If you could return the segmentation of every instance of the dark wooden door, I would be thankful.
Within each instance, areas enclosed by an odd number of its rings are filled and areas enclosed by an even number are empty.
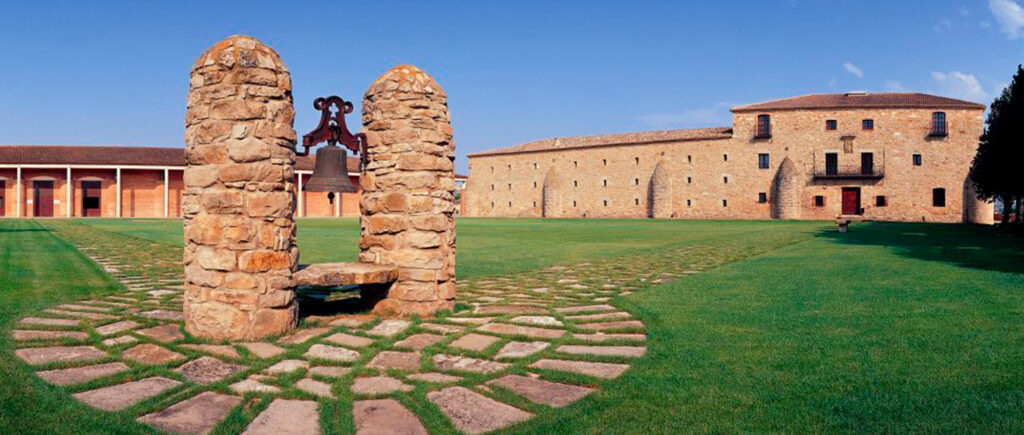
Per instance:
[[[825,153],[825,165],[826,175],[838,175],[838,154],[834,153]]]
[[[34,193],[34,216],[39,217],[52,217],[54,212],[54,198],[53,191],[54,181],[33,181]]]
[[[82,189],[82,216],[89,217],[101,217],[101,181],[82,181],[81,185]]]
[[[873,153],[865,152],[861,154],[861,173],[864,175],[869,175],[873,174]]]
[[[4,180],[0,180],[0,217],[5,216],[6,203],[5,199],[5,195],[6,181]]]
[[[860,188],[842,188],[842,215],[860,215]]]

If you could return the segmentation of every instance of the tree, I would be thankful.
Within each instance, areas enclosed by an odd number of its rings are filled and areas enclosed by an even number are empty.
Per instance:
[[[985,131],[981,137],[978,150],[973,162],[970,176],[980,199],[991,200],[998,197],[1003,203],[1003,224],[1008,223],[1011,212],[1018,211],[1024,202],[1024,178],[1019,175],[1020,168],[1024,168],[1024,69],[1018,64],[1018,69],[1011,82],[993,102],[987,118]]]

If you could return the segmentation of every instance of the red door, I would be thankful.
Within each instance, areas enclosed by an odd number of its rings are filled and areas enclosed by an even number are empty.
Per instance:
[[[52,217],[54,210],[53,181],[33,181],[34,193],[34,216],[39,217]]]
[[[101,181],[82,181],[82,216],[89,217],[101,217]]]
[[[842,188],[842,215],[860,215],[860,188]]]
[[[0,217],[5,216],[5,210],[6,206],[5,199],[5,190],[6,184],[5,180],[0,180]]]

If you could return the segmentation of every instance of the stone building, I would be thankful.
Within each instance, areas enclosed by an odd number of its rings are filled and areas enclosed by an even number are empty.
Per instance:
[[[0,217],[114,217],[137,218],[182,217],[183,176],[185,165],[183,148],[79,146],[0,145]],[[294,183],[298,202],[296,217],[359,216],[359,193],[345,193],[330,199],[324,192],[301,192],[300,187],[310,180],[314,166],[314,157],[300,156],[296,158]],[[349,175],[354,185],[359,185],[358,159],[350,156],[348,161]],[[462,182],[467,177],[457,174],[457,181]]]
[[[469,155],[470,177],[462,197],[463,214],[471,216],[601,218],[790,219],[830,219],[842,215],[856,215],[870,220],[992,223],[992,204],[976,200],[967,175],[983,129],[984,105],[918,93],[859,93],[807,95],[732,108],[733,126],[549,139]]]

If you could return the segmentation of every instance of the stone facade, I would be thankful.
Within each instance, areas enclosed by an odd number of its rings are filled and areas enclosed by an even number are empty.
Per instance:
[[[296,269],[298,261],[293,214],[295,209],[293,105],[289,73],[277,53],[260,42],[247,36],[233,36],[218,43],[204,53],[192,68],[186,115],[186,158],[184,206],[186,248],[184,256],[186,284],[184,311],[187,332],[195,336],[212,339],[256,339],[285,332],[297,325],[297,311],[292,274]]]
[[[454,153],[455,149],[445,93],[429,75],[414,66],[402,65],[390,69],[371,84],[364,97],[362,108],[362,122],[368,143],[367,166],[362,178],[360,256],[360,262],[399,267],[398,279],[387,291],[386,298],[375,305],[374,312],[388,316],[422,315],[453,308],[455,293],[455,208]]]
[[[563,217],[645,218],[657,209],[657,217],[708,219],[769,219],[775,215],[783,219],[831,219],[842,214],[842,189],[859,190],[861,213],[865,219],[891,221],[992,223],[992,206],[965,194],[965,181],[983,129],[983,106],[973,107],[812,108],[777,110],[733,110],[733,127],[555,139],[470,155],[471,188],[463,192],[467,216],[540,217],[544,214],[541,199],[556,195],[565,202]],[[884,174],[880,177],[829,178],[820,176],[825,167],[826,153],[836,153],[839,169],[861,166],[862,153],[872,153],[875,169]],[[668,211],[654,200],[648,180],[664,171],[671,179],[671,205]],[[930,136],[932,113],[938,111],[945,113],[948,136]],[[770,115],[771,137],[754,138],[758,115]],[[538,187],[554,173],[566,181],[558,192]],[[789,159],[794,168],[783,170],[794,177],[777,181],[781,163]],[[933,189],[944,189],[945,205],[933,205]],[[873,120],[873,129],[863,129],[862,120]],[[826,120],[835,120],[836,130],[826,129]],[[758,164],[761,154],[767,155],[767,167]],[[920,165],[915,164],[915,154],[920,156]]]

